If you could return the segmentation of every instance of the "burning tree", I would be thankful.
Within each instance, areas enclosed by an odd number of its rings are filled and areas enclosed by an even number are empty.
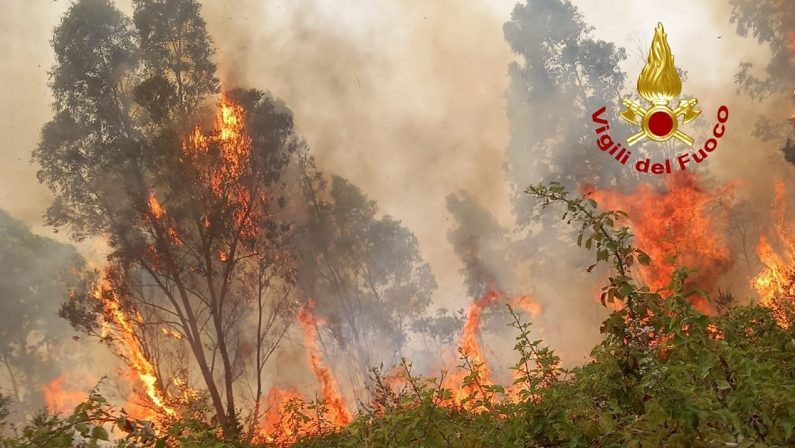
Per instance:
[[[569,1],[528,0],[518,3],[513,9],[510,20],[503,26],[505,38],[518,60],[509,66],[510,86],[508,93],[507,113],[511,122],[511,141],[508,145],[506,171],[512,189],[518,224],[524,227],[531,223],[531,211],[522,194],[527,182],[528,172],[533,178],[544,179],[550,177],[560,180],[572,188],[585,178],[606,186],[612,181],[623,182],[625,172],[617,164],[606,163],[604,158],[587,156],[593,152],[583,149],[593,144],[590,136],[582,130],[582,123],[588,122],[591,113],[606,104],[613,104],[620,95],[626,76],[617,66],[626,58],[626,50],[611,43],[595,39],[589,26],[576,6]],[[620,141],[629,132],[616,120],[611,120],[615,128],[610,130]]]
[[[220,88],[212,58],[214,51],[195,0],[133,0],[134,20],[127,19],[109,0],[80,0],[73,4],[53,34],[57,63],[51,73],[55,118],[45,125],[34,158],[41,166],[38,178],[52,189],[56,199],[45,215],[49,225],[69,228],[75,238],[104,237],[112,250],[100,283],[92,291],[67,303],[61,311],[76,327],[100,336],[113,345],[137,373],[157,414],[175,415],[179,403],[194,399],[198,388],[206,391],[213,411],[226,436],[234,436],[240,430],[240,380],[253,385],[252,426],[260,411],[265,363],[284,333],[293,310],[291,293],[296,279],[288,245],[291,229],[282,173],[296,152],[305,149],[294,133],[291,113],[281,102],[260,91],[229,90],[218,96]]]
[[[696,287],[711,294],[717,294],[718,280],[729,272],[734,263],[734,257],[725,239],[728,216],[734,204],[734,187],[729,185],[711,189],[695,175],[687,172],[680,172],[666,177],[664,189],[656,191],[648,185],[641,185],[630,195],[607,190],[593,190],[586,188],[593,199],[609,208],[624,210],[628,213],[636,239],[637,246],[647,252],[654,261],[638,270],[638,274],[648,286],[654,289],[663,288],[680,265],[698,268],[698,272],[691,273],[687,286]],[[691,296],[697,308],[706,313],[712,312],[711,306],[703,297]]]
[[[68,289],[81,284],[85,262],[71,246],[35,235],[22,223],[0,210],[0,259],[14,261],[0,272],[0,359],[0,363],[3,367],[3,386],[8,385],[9,404],[16,416],[34,413],[46,403],[52,411],[56,404],[46,395],[47,385],[58,381],[62,372],[58,369],[78,358],[70,345],[75,343],[68,336],[73,334],[67,323],[57,318],[56,313],[60,299]]]
[[[465,277],[469,297],[477,298],[485,296],[493,289],[513,291],[517,282],[515,273],[518,262],[515,252],[516,246],[511,244],[509,231],[500,225],[489,211],[480,206],[472,196],[464,192],[447,196],[447,209],[455,220],[455,226],[448,231],[447,239],[453,246],[464,266],[460,271]]]
[[[301,232],[301,262],[298,270],[300,286],[307,295],[316,299],[318,313],[326,318],[331,339],[341,348],[345,364],[350,368],[353,388],[362,388],[367,380],[369,369],[380,364],[395,365],[407,337],[407,331],[410,320],[419,317],[430,303],[432,293],[436,288],[436,282],[428,264],[421,257],[416,237],[398,221],[388,216],[379,217],[377,204],[366,197],[360,189],[340,177],[332,177],[330,186],[310,160],[304,160],[302,184],[310,215]]]

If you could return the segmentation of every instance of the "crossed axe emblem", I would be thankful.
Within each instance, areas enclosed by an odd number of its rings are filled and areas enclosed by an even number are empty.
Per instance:
[[[668,101],[656,101],[651,108],[646,109],[637,102],[626,98],[621,103],[627,108],[620,113],[620,117],[631,124],[642,126],[642,129],[628,138],[626,143],[630,146],[645,138],[660,142],[667,140],[672,137],[676,138],[689,146],[693,145],[694,139],[678,129],[680,116],[682,120],[681,124],[691,123],[702,111],[694,109],[698,102],[697,99],[680,100],[676,109],[670,109]]]

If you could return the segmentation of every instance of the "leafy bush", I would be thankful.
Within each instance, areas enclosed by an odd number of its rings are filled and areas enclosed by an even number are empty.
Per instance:
[[[410,387],[399,392],[376,387],[374,405],[363,409],[358,419],[332,438],[303,440],[297,446],[380,447],[384,446],[549,447],[555,446],[588,447],[626,446],[631,447],[757,447],[794,445],[795,409],[795,336],[791,327],[779,324],[769,309],[756,305],[731,308],[721,316],[706,316],[695,310],[687,299],[700,292],[687,289],[688,269],[678,268],[665,289],[652,291],[632,278],[633,267],[650,263],[649,256],[631,245],[631,229],[616,225],[624,215],[618,211],[599,212],[594,200],[570,197],[559,184],[532,186],[527,192],[540,200],[543,207],[563,203],[565,220],[581,225],[577,244],[595,253],[595,263],[607,262],[614,268],[602,295],[602,303],[617,302],[620,306],[602,324],[603,341],[592,350],[590,363],[570,370],[561,369],[553,352],[538,341],[529,340],[529,326],[514,315],[513,327],[518,331],[515,387],[519,387],[521,400],[510,400],[497,385],[475,394],[458,406],[446,401],[452,392],[441,387],[438,379],[413,377],[406,366],[404,377]],[[477,369],[463,361],[470,374],[468,381],[477,381]],[[789,307],[784,320],[792,322],[795,315]]]
[[[632,270],[651,261],[647,255],[631,245],[631,229],[618,225],[623,216],[622,212],[599,212],[594,200],[571,197],[557,184],[530,187],[527,192],[539,199],[542,207],[563,203],[566,221],[580,226],[577,244],[594,253],[595,263],[610,263],[613,272],[602,292],[602,302],[617,305],[602,325],[603,341],[592,350],[589,363],[569,370],[562,368],[557,355],[540,341],[531,339],[531,326],[509,308],[516,337],[515,381],[508,388],[483,382],[480,364],[462,354],[461,366],[467,373],[462,386],[469,394],[461,400],[454,399],[453,391],[445,386],[445,371],[438,377],[416,377],[409,362],[404,360],[398,377],[386,375],[378,369],[372,370],[372,401],[361,405],[356,420],[338,431],[325,423],[323,403],[292,403],[287,420],[305,435],[293,441],[296,447],[559,447],[760,447],[795,446],[795,335],[789,322],[795,322],[793,307],[786,302],[777,308],[775,317],[768,308],[756,305],[728,307],[720,316],[707,316],[697,312],[687,299],[700,292],[687,288],[688,269],[678,268],[665,288],[654,291],[636,281]],[[71,447],[75,432],[88,436],[88,447],[108,438],[102,427],[109,424],[122,428],[138,427],[118,447],[193,447],[264,446],[241,443],[237,445],[220,444],[215,426],[192,420],[170,423],[159,436],[140,430],[142,422],[124,425],[101,398],[95,394],[71,416],[64,419],[41,415],[18,438],[2,440],[5,447]]]

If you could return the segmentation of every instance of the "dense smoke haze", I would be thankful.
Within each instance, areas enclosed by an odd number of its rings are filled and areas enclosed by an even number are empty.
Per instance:
[[[379,203],[383,211],[403,221],[420,239],[424,256],[430,260],[441,286],[438,301],[454,307],[464,292],[453,268],[460,263],[438,229],[450,227],[444,197],[453,192],[465,189],[506,224],[511,223],[509,196],[502,167],[509,133],[505,109],[508,63],[514,59],[502,35],[502,23],[507,19],[514,2],[354,3],[332,7],[327,4],[218,0],[203,5],[208,28],[219,49],[218,62],[223,78],[243,85],[263,86],[286,101],[296,115],[297,124],[323,168],[351,178]],[[724,2],[706,2],[695,5],[683,1],[650,6],[622,5],[612,2],[579,5],[597,37],[627,48],[628,58],[620,66],[628,75],[626,85],[631,88],[642,65],[651,30],[658,19],[665,22],[678,63],[689,73],[686,90],[698,93],[704,111],[716,110],[719,103],[731,104],[733,125],[753,123],[759,110],[737,93],[734,76],[740,62],[765,60],[765,49],[748,38],[737,37]],[[36,167],[29,162],[30,149],[36,144],[39,126],[50,113],[46,71],[52,65],[49,32],[69,4],[63,1],[24,4],[9,2],[2,26],[4,53],[9,61],[2,70],[3,83],[20,87],[2,90],[5,120],[1,134],[9,155],[2,169],[2,208],[32,225],[39,233],[50,234],[39,216],[49,201],[48,191],[35,180]],[[745,132],[736,132],[732,145],[757,150],[733,151],[725,148],[710,159],[710,172],[723,179],[741,178],[777,165],[775,152],[765,151]],[[688,11],[688,22],[677,20],[680,11]],[[743,157],[744,164],[732,163],[735,157]],[[618,8],[625,20],[615,21]],[[786,104],[786,97],[770,108]]]
[[[755,294],[751,281],[764,265],[755,254],[759,236],[768,231],[777,180],[792,191],[792,167],[780,151],[791,132],[793,66],[781,62],[785,50],[770,47],[770,36],[745,32],[731,10],[744,0],[641,2],[518,2],[511,0],[366,1],[204,0],[200,11],[217,52],[212,56],[222,88],[255,88],[267,92],[260,97],[236,91],[232,98],[263,116],[283,120],[285,156],[284,172],[293,177],[275,190],[287,198],[301,196],[298,206],[288,205],[286,214],[296,218],[301,249],[319,255],[317,260],[296,259],[296,272],[279,273],[284,305],[271,315],[297,317],[298,325],[273,326],[273,355],[265,366],[267,384],[312,389],[316,378],[324,394],[338,387],[350,408],[364,397],[368,367],[384,363],[389,370],[407,354],[425,374],[446,367],[436,351],[455,359],[454,345],[467,342],[467,326],[484,311],[482,350],[498,379],[508,378],[508,355],[514,339],[503,327],[506,314],[488,310],[490,292],[535,318],[534,332],[559,352],[565,366],[583,363],[600,337],[599,324],[611,310],[599,304],[600,287],[608,274],[600,268],[586,272],[594,257],[574,249],[572,232],[553,213],[540,219],[524,189],[538,182],[560,181],[572,191],[589,191],[611,207],[628,209],[656,224],[695,203],[707,209],[703,229],[687,217],[665,224],[694,240],[715,232],[717,248],[685,255],[685,261],[707,260],[713,265],[693,277],[707,292],[730,291],[744,299]],[[56,63],[49,39],[71,4],[66,0],[2,1],[0,50],[6,61],[0,71],[0,140],[5,158],[0,167],[0,214],[0,232],[27,232],[44,237],[52,259],[28,269],[46,277],[71,262],[86,270],[102,269],[112,240],[92,235],[83,241],[70,241],[68,225],[56,231],[43,217],[54,196],[36,177],[40,167],[31,157],[53,112],[47,73]],[[688,165],[699,179],[664,180],[614,163],[594,146],[591,113],[606,105],[613,134],[624,140],[631,128],[618,120],[621,97],[637,97],[635,88],[657,22],[663,22],[677,67],[683,74],[683,97],[697,97],[702,116],[688,130],[698,143],[707,139],[722,104],[731,110],[725,136],[705,163]],[[365,312],[370,295],[409,298],[382,321],[345,319],[345,311]],[[80,349],[80,356],[110,364],[107,348],[76,332],[62,320],[51,327]],[[356,275],[339,280],[334,260],[358,273],[373,265],[390,272],[366,277],[370,291],[362,293],[349,285],[367,283]],[[120,366],[83,378],[70,377],[63,389],[86,390],[102,376],[125,370]],[[171,212],[150,188],[146,212],[154,222]],[[639,240],[653,245],[664,238],[637,223]],[[188,356],[188,350],[171,340],[161,355]],[[240,310],[241,333],[262,330]],[[55,320],[63,296],[39,310]],[[52,385],[59,376],[51,366],[36,381]],[[85,310],[77,309],[70,319],[76,328],[98,332],[90,323],[74,324]],[[668,203],[660,198],[678,187],[684,201]],[[636,158],[654,156],[657,146],[638,146]],[[682,146],[671,142],[661,149],[669,158],[681,152]],[[347,424],[345,404],[337,403],[335,418]],[[133,2],[118,0],[117,8],[132,16]],[[195,137],[223,145],[223,138],[197,132]],[[334,382],[320,360],[325,356],[338,377]],[[64,289],[89,279],[59,279]],[[10,391],[8,375],[0,374],[0,391]],[[257,401],[256,393],[247,390],[244,403]],[[0,266],[11,269],[16,260],[6,257]],[[183,245],[172,226],[165,234]],[[235,356],[254,349],[242,343]],[[314,304],[307,295],[328,297]],[[359,243],[358,229],[369,238]],[[775,80],[755,84],[754,77]],[[795,193],[781,201],[792,204]],[[264,257],[259,247],[250,254]]]

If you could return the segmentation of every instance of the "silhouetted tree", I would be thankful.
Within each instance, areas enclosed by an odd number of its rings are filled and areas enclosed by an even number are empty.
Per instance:
[[[63,311],[82,330],[95,332],[98,320],[114,321],[102,301],[117,300],[122,310],[144,321],[134,330],[149,359],[157,364],[160,388],[167,397],[172,376],[190,380],[196,369],[226,436],[234,438],[239,426],[238,379],[256,380],[260,400],[262,367],[283,333],[291,307],[289,291],[295,280],[287,244],[291,223],[283,216],[286,203],[282,173],[300,143],[294,133],[292,115],[283,103],[260,91],[229,90],[219,102],[223,112],[214,125],[206,108],[219,101],[212,46],[195,0],[134,0],[134,24],[107,0],[78,0],[69,9],[52,36],[57,62],[51,73],[55,118],[45,125],[34,158],[41,166],[38,178],[52,189],[56,199],[45,215],[50,225],[69,228],[77,240],[90,236],[105,236],[111,248],[99,301],[92,296],[70,302]],[[186,365],[168,366],[169,353],[177,353],[186,348],[192,361]]]
[[[361,190],[343,178],[333,176],[329,185],[309,160],[304,166],[304,190],[308,206],[308,220],[300,235],[300,264],[298,270],[299,285],[306,296],[315,300],[317,304],[316,311],[326,320],[332,338],[345,354],[344,362],[352,368],[354,386],[362,386],[368,375],[369,369],[383,363],[389,364],[395,362],[406,340],[406,332],[412,319],[418,318],[430,303],[431,295],[436,288],[436,283],[428,265],[421,257],[416,237],[391,216],[379,216],[377,204],[366,197]]]
[[[449,230],[446,237],[465,266],[460,271],[465,278],[469,296],[472,300],[481,298],[491,290],[495,289],[506,293],[514,287],[515,280],[513,273],[518,263],[514,255],[509,231],[498,223],[491,213],[476,202],[472,196],[463,192],[447,196],[447,208],[454,220],[456,226]]]
[[[761,44],[767,44],[771,52],[771,57],[764,69],[766,77],[760,78],[751,73],[753,68],[751,63],[742,63],[737,76],[737,82],[748,94],[755,98],[760,98],[775,94],[791,94],[793,87],[792,80],[795,73],[795,9],[789,0],[730,0],[732,11],[730,19],[737,27],[737,33],[744,37],[751,35]]]
[[[615,115],[611,119],[611,134],[618,141],[625,135],[617,118],[619,100],[626,76],[617,66],[627,56],[624,49],[592,37],[592,28],[586,24],[577,8],[568,0],[528,0],[515,6],[510,19],[504,26],[505,37],[518,59],[509,66],[508,114],[511,125],[511,140],[509,144],[506,171],[512,188],[518,223],[523,226],[529,223],[531,211],[522,196],[528,177],[535,179],[549,179],[573,186],[585,181],[606,184],[615,178],[615,172],[625,172],[620,165],[594,148],[595,137],[590,115],[604,105]]]
[[[736,24],[737,34],[743,37],[751,35],[761,44],[770,48],[770,58],[764,68],[764,76],[757,76],[752,63],[748,62],[741,63],[735,80],[742,90],[755,100],[770,98],[776,100],[795,100],[793,78],[795,71],[795,9],[790,1],[784,0],[731,0],[732,10],[730,21]],[[760,116],[754,130],[754,135],[764,140],[776,142],[783,153],[786,161],[793,163],[792,151],[793,127],[795,123],[795,115],[789,117],[790,111],[777,109],[774,113]]]
[[[21,414],[32,413],[44,406],[43,387],[60,374],[58,361],[69,361],[69,352],[62,347],[71,342],[73,333],[66,322],[58,318],[58,308],[70,289],[80,286],[84,278],[85,263],[72,246],[35,235],[21,222],[0,211],[0,257],[6,264],[0,272],[0,359],[4,372],[0,376],[10,392],[8,397],[15,412]]]

